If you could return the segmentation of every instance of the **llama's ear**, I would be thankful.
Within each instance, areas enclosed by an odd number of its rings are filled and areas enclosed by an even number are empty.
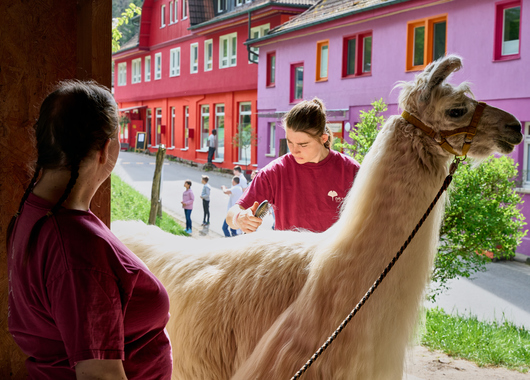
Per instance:
[[[429,74],[429,78],[425,88],[422,92],[421,100],[426,102],[430,99],[430,95],[433,89],[439,85],[452,73],[459,70],[462,66],[462,62],[461,58],[455,55],[450,55],[445,57],[440,60],[433,63],[427,67],[425,71]]]

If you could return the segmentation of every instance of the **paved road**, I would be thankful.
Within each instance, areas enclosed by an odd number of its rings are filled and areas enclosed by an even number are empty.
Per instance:
[[[222,192],[221,186],[231,187],[231,181],[232,175],[216,172],[206,172],[188,165],[165,160],[162,176],[162,187],[161,191],[163,211],[167,212],[181,221],[186,221],[181,204],[182,196],[184,189],[184,181],[188,179],[192,180],[192,187],[195,197],[194,207],[191,216],[194,230],[193,234],[205,233],[212,237],[224,236],[222,227],[227,211],[229,197]],[[138,191],[150,199],[155,165],[155,157],[144,154],[128,152],[120,152],[117,164],[113,172]],[[202,190],[201,176],[205,174],[210,177],[211,194],[210,209],[211,218],[209,229],[204,229],[200,226],[203,219],[203,213],[202,200],[199,198]],[[272,216],[267,216],[260,228],[271,228],[273,223]]]
[[[530,266],[518,261],[490,263],[486,272],[474,275],[474,279],[459,279],[450,282],[450,291],[439,297],[436,304],[448,312],[456,312],[467,315],[472,314],[482,320],[505,319],[530,330]],[[196,197],[192,218],[194,229],[194,235],[198,236],[203,214],[202,203],[199,198],[202,187],[201,175],[206,173],[197,168],[174,162],[165,161],[163,173],[162,198],[163,209],[184,222],[184,215],[180,202],[184,188],[183,184],[186,179],[191,179],[193,183],[192,188]],[[150,199],[155,157],[128,152],[121,152],[114,173]],[[222,193],[221,185],[230,186],[231,175],[208,171],[212,188],[211,201],[211,227],[206,231],[210,237],[223,236],[222,226],[227,209],[228,197]],[[261,228],[272,228],[272,217],[268,216]],[[428,308],[435,305],[428,303]]]

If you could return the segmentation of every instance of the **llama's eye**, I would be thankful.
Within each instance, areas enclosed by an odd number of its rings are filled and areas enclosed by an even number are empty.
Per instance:
[[[463,116],[467,111],[467,109],[463,108],[453,108],[455,109],[450,109],[448,112],[449,117],[454,118],[459,118]]]

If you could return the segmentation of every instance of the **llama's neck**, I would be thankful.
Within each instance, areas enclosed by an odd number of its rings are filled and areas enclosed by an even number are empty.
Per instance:
[[[345,240],[346,245],[350,245],[349,240],[372,235],[381,242],[381,247],[394,248],[397,241],[401,245],[418,222],[440,188],[447,173],[448,158],[439,154],[439,150],[434,145],[424,134],[399,117],[392,117],[383,128],[363,163],[351,191],[346,200],[340,220],[335,227],[338,241]],[[443,198],[438,206],[434,209],[430,218],[435,221],[429,228],[439,228],[440,213],[443,208]]]

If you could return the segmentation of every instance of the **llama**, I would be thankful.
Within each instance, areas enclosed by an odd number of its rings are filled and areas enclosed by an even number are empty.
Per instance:
[[[165,285],[170,296],[170,320],[167,328],[172,343],[174,359],[173,379],[290,379],[330,335],[366,292],[407,238],[441,187],[453,156],[438,145],[440,131],[452,130],[469,125],[478,102],[466,95],[471,92],[467,83],[454,87],[444,80],[461,66],[461,58],[451,55],[431,64],[412,81],[400,84],[399,106],[431,127],[437,135],[433,139],[399,115],[388,119],[363,163],[353,186],[343,204],[340,219],[325,233],[282,231],[260,231],[233,239],[201,240],[174,236],[140,222],[120,222],[113,225],[114,232],[132,251],[136,253]],[[325,352],[303,375],[305,379],[350,379],[393,380],[402,378],[406,348],[411,338],[432,268],[444,206],[441,199],[398,262],[365,305]],[[522,141],[521,126],[515,116],[486,105],[469,150],[468,156],[483,158],[495,152],[508,154]],[[446,139],[459,153],[467,136],[457,135]]]

